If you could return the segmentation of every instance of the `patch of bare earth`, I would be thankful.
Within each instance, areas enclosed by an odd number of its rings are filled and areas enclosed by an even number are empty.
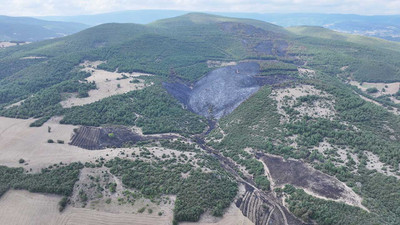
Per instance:
[[[15,106],[19,106],[26,100],[22,100],[20,101],[19,101],[10,105],[9,105],[3,108],[7,109],[11,108]]]
[[[373,93],[371,94],[372,96],[376,97],[384,95],[390,95],[394,94],[398,92],[400,87],[400,82],[386,83],[377,83],[365,82],[361,83],[353,80],[348,83],[350,84],[357,87],[363,91],[366,92],[367,89],[370,88],[375,88],[379,91],[377,93]]]
[[[18,45],[22,45],[30,43],[29,42],[21,43],[18,44],[14,42],[9,42],[5,41],[1,42],[0,40],[0,48],[5,48],[14,46]]]
[[[215,68],[220,67],[233,66],[237,65],[237,62],[233,61],[225,62],[227,61],[222,61],[208,60],[207,63],[208,68]]]
[[[131,91],[143,89],[150,84],[145,84],[144,80],[137,77],[146,76],[151,76],[150,74],[138,73],[129,73],[111,72],[99,69],[97,69],[97,66],[104,62],[100,61],[92,62],[87,61],[79,65],[83,68],[81,70],[91,73],[90,77],[86,78],[86,81],[91,82],[95,82],[97,89],[88,91],[89,97],[81,98],[78,97],[77,94],[70,94],[66,99],[61,102],[61,105],[65,108],[69,108],[73,106],[79,106],[92,103],[100,100],[114,95],[123,94]]]
[[[316,73],[315,70],[309,69],[298,67],[298,72],[301,77],[314,77]]]
[[[301,118],[307,115],[314,118],[323,118],[332,119],[336,114],[334,107],[335,103],[332,96],[323,91],[317,89],[313,86],[309,85],[300,85],[296,87],[291,87],[273,90],[270,96],[273,99],[277,102],[278,113],[282,115],[281,118],[281,124],[289,122],[291,118],[284,109],[287,108],[292,108],[298,111],[297,118]],[[299,97],[309,96],[314,95],[322,97],[312,102],[312,104],[304,103],[295,106]]]
[[[21,60],[28,59],[44,59],[48,57],[38,56],[28,56],[26,57],[20,58]]]
[[[376,170],[376,171],[385,175],[393,176],[397,178],[398,179],[400,179],[400,176],[391,171],[392,168],[386,165],[382,162],[379,159],[379,157],[371,152],[365,152],[365,154],[368,158],[366,168],[370,170]]]

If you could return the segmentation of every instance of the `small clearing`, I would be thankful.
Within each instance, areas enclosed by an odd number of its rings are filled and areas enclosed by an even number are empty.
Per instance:
[[[29,57],[25,57],[21,58],[21,60],[28,59],[44,59],[48,57],[36,56],[27,56]]]
[[[22,45],[30,43],[28,42],[21,43],[11,42],[5,41],[1,42],[0,40],[0,48],[5,48],[14,46],[18,45]]]
[[[315,70],[309,69],[298,67],[298,71],[300,76],[303,77],[314,77],[316,73]]]
[[[12,108],[12,107],[16,106],[20,106],[25,100],[26,99],[19,101],[10,105],[3,107],[6,109]]]
[[[291,108],[297,111],[298,115],[297,114],[296,119],[302,118],[307,115],[314,118],[321,118],[332,119],[336,114],[334,107],[335,103],[332,96],[322,91],[317,89],[313,86],[309,85],[300,85],[296,87],[291,87],[273,90],[270,96],[273,99],[277,102],[278,113],[282,115],[280,123],[282,124],[290,121],[291,117],[286,111],[285,108]],[[310,103],[304,102],[300,104],[297,104],[299,98],[307,96],[317,96],[319,99],[314,100]]]
[[[97,89],[88,91],[89,97],[83,98],[78,98],[77,94],[73,94],[67,97],[68,98],[60,103],[65,108],[69,108],[73,106],[79,106],[89,104],[114,95],[123,94],[131,91],[143,89],[150,84],[145,84],[144,80],[137,77],[146,76],[153,76],[149,74],[139,73],[129,73],[111,72],[99,69],[97,69],[97,66],[104,62],[100,61],[92,62],[87,61],[79,65],[83,68],[80,70],[91,73],[90,77],[86,78],[86,81],[96,83]]]
[[[366,92],[368,88],[375,88],[379,91],[375,93],[371,93],[370,95],[376,97],[384,95],[389,95],[396,94],[400,89],[400,82],[386,83],[375,83],[365,82],[361,83],[356,81],[350,81],[349,84],[350,84],[357,87],[363,91]]]
[[[237,65],[237,62],[233,61],[229,62],[223,61],[218,61],[208,60],[207,63],[208,68],[213,68],[222,67],[229,66],[233,66]]]
[[[366,168],[370,170],[374,170],[375,169],[376,171],[385,175],[397,177],[395,178],[400,179],[400,176],[391,171],[392,168],[391,167],[386,165],[382,162],[379,159],[379,157],[371,152],[367,152],[366,150],[365,154],[368,158]]]

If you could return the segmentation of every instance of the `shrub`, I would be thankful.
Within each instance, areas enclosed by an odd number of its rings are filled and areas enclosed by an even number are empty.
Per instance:
[[[378,89],[374,87],[372,88],[368,88],[366,91],[367,93],[372,94],[373,93],[377,93],[378,91]]]
[[[144,212],[146,208],[144,207],[143,207],[137,211],[140,213],[143,213]]]
[[[59,211],[62,212],[65,208],[68,202],[68,198],[65,196],[60,200],[59,205]]]

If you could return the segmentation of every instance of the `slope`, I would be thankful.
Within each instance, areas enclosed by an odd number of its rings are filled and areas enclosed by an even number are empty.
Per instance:
[[[27,17],[16,17],[0,16],[0,25],[1,29],[0,36],[0,40],[5,41],[14,41],[31,42],[60,37],[63,37],[80,31],[84,29],[88,28],[88,26],[80,23],[64,22],[58,22],[41,20]]]

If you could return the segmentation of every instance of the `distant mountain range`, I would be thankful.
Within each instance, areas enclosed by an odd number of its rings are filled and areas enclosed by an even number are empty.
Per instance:
[[[128,23],[147,24],[155,21],[161,19],[184,15],[188,11],[168,10],[133,10],[91,15],[65,16],[51,16],[34,18],[24,17],[16,17],[0,16],[0,41],[37,41],[66,36],[90,27],[106,23]],[[213,14],[232,17],[254,19],[272,23],[277,25],[286,27],[307,25],[310,26],[319,26],[346,33],[356,34],[381,38],[394,41],[400,41],[400,15],[376,16],[368,16],[345,14],[316,14],[294,13],[287,14],[267,13],[226,13],[218,12]]]
[[[25,17],[16,17],[0,16],[0,41],[24,41],[31,42],[60,37],[63,37],[75,33],[84,29],[88,28],[90,26],[84,24],[71,22],[47,21],[33,18]]]
[[[292,13],[288,14],[266,13],[219,13],[213,12],[213,14],[240,18],[247,18],[260,20],[276,24],[284,27],[305,25],[316,26],[320,26],[342,32],[377,37],[389,40],[400,41],[400,15],[376,16],[368,16],[345,14],[326,14]],[[168,10],[134,10],[92,15],[71,16],[57,17],[42,17],[42,19],[58,21],[64,21],[82,23],[90,25],[96,25],[113,22],[120,23],[133,23],[146,24],[161,19],[182,15],[189,12],[184,11]]]

